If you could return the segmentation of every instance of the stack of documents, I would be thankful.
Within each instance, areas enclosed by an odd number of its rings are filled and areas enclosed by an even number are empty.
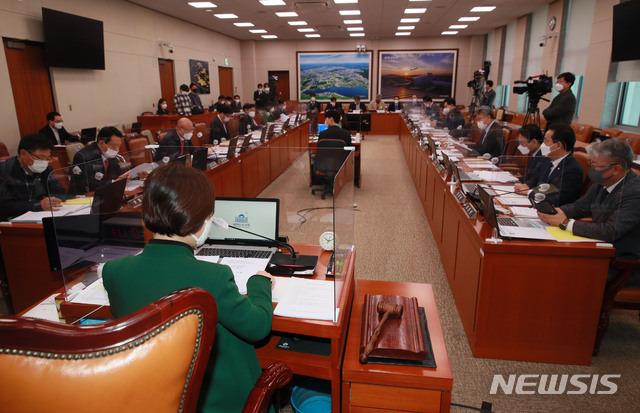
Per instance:
[[[510,183],[514,183],[518,182],[518,179],[510,173],[505,171],[476,171],[475,173],[483,180],[489,182]]]
[[[337,315],[337,311],[334,300],[334,281],[307,279],[292,277],[288,282],[275,310],[274,315],[287,317],[336,321]]]
[[[82,215],[89,214],[92,198],[81,198],[84,200],[89,200],[88,204],[71,204],[66,203],[60,208],[53,211],[29,211],[21,215],[10,220],[11,222],[18,223],[42,223],[42,218],[53,217],[57,217],[73,215]]]

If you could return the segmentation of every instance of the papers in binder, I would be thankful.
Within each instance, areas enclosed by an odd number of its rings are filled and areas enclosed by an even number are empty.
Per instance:
[[[275,315],[287,317],[335,321],[334,286],[334,281],[306,279],[292,277],[288,283],[284,292],[280,298],[277,306],[274,311]]]
[[[89,214],[89,205],[78,204],[72,205],[66,204],[61,207],[53,211],[29,211],[21,215],[10,220],[11,222],[20,223],[42,223],[42,218],[53,217],[57,217],[71,215]]]

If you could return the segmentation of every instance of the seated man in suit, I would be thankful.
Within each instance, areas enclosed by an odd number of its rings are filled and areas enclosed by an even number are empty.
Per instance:
[[[161,162],[166,156],[169,160],[173,160],[187,154],[191,154],[196,150],[191,141],[195,127],[192,121],[187,118],[180,118],[177,123],[175,128],[170,130],[162,139],[159,143],[154,159],[154,162]]]
[[[46,117],[48,124],[38,131],[39,134],[43,135],[51,141],[52,145],[65,145],[70,142],[78,142],[79,138],[68,133],[63,126],[63,120],[60,113],[54,111],[47,114]]]
[[[242,107],[240,96],[236,94],[233,98],[235,98],[234,99],[231,105],[231,110],[232,108],[233,113],[237,113],[242,112],[243,108],[243,105]]]
[[[327,126],[327,129],[321,132],[318,137],[318,140],[327,139],[337,139],[345,141],[345,146],[351,146],[351,135],[349,131],[344,129],[339,126],[341,118],[340,113],[336,111],[330,111],[326,113],[325,125]]]
[[[442,128],[446,128],[450,131],[453,131],[457,129],[462,130],[465,124],[464,119],[461,112],[456,108],[456,103],[455,99],[451,98],[446,98],[444,101],[444,107],[442,111],[442,116],[437,117],[436,120],[432,120],[432,126],[436,126]]]
[[[537,169],[538,173],[533,176],[525,183],[516,185],[515,190],[525,192],[543,183],[551,184],[558,188],[558,192],[547,194],[547,200],[556,205],[562,205],[573,202],[579,198],[582,191],[583,181],[583,169],[573,155],[573,149],[576,141],[575,134],[572,128],[563,124],[556,124],[551,126],[545,134],[544,142],[541,146],[542,155],[546,157],[546,161]]]
[[[389,104],[389,108],[388,111],[390,112],[394,112],[399,111],[403,109],[403,105],[399,100],[399,96],[394,96],[394,101]]]
[[[62,201],[65,197],[65,192],[52,174],[52,168],[49,164],[52,160],[51,156],[52,142],[41,134],[31,134],[21,138],[18,149],[18,155],[0,162],[0,221],[5,221],[12,217],[18,216],[28,211],[54,210],[62,205]]]
[[[224,105],[220,107],[220,108],[216,117],[212,121],[210,125],[210,139],[213,144],[218,144],[223,142],[223,140],[227,140],[231,138],[230,137],[228,129],[226,123],[233,112],[231,110],[228,106]]]
[[[224,95],[219,95],[218,98],[218,100],[213,106],[214,111],[219,112],[220,112],[220,109],[224,107],[228,107],[226,104],[226,99]]]
[[[258,130],[262,128],[255,120],[256,112],[256,105],[248,103],[243,106],[243,111],[240,116],[239,120],[238,135],[245,135],[252,131]]]
[[[198,97],[199,90],[199,86],[195,83],[191,83],[190,88],[191,94],[190,92],[189,96],[191,103],[191,114],[200,114],[204,113],[204,109],[201,100],[199,95]]]
[[[353,112],[354,110],[358,110],[362,112],[366,112],[366,108],[365,104],[361,101],[361,97],[357,95],[357,96],[354,97],[354,102],[350,103],[348,111]]]
[[[286,107],[286,102],[283,100],[278,100],[277,104],[275,104],[272,108],[272,112],[271,112],[274,119],[274,120],[278,121],[281,117],[283,115],[287,116]]]
[[[478,144],[472,145],[477,152],[481,155],[488,153],[493,157],[499,157],[503,154],[504,140],[504,133],[502,127],[496,123],[493,117],[493,110],[486,106],[480,106],[475,111],[476,118],[475,118],[478,128],[483,131],[481,140]]]
[[[179,93],[174,96],[174,105],[175,111],[178,115],[185,116],[191,116],[191,100],[189,96],[189,88],[186,84],[182,84],[179,89],[180,89]]]
[[[341,104],[338,104],[337,101],[336,97],[331,97],[330,101],[331,102],[326,105],[325,110],[325,115],[328,111],[335,110],[333,111],[337,111],[341,114],[341,116],[344,111]]]
[[[373,102],[372,100],[367,108],[371,111],[385,110],[385,104],[382,100],[380,94],[378,94]]]
[[[640,259],[640,178],[631,170],[634,154],[629,144],[613,139],[591,144],[587,149],[590,159],[590,166],[588,174],[593,183],[585,195],[573,203],[557,208],[557,215],[538,214],[543,221],[577,235],[601,240],[614,244],[616,258]],[[627,286],[640,286],[640,271],[635,270]],[[610,269],[607,282],[612,281],[619,271]],[[590,222],[579,221],[579,218],[592,218]]]
[[[108,126],[101,129],[96,140],[76,153],[73,159],[73,164],[70,188],[70,192],[77,195],[93,191],[97,188],[121,179],[129,179],[129,173],[123,173],[117,158],[120,147],[123,142],[123,136],[119,129],[112,126]]]
[[[421,102],[418,101],[417,95],[413,94],[412,97],[411,102],[406,105],[408,106],[406,106],[408,110],[419,111],[422,109],[422,105]]]
[[[534,124],[528,124],[520,128],[517,140],[518,141],[517,156],[528,156],[526,170],[523,175],[519,179],[521,183],[526,184],[530,187],[535,186],[534,181],[539,173],[539,169],[545,165],[547,158],[543,156],[540,147],[544,140],[544,135],[538,126]]]
[[[427,96],[423,96],[423,111],[426,116],[433,118],[438,118],[440,114],[440,108],[438,104],[433,102],[431,97]]]

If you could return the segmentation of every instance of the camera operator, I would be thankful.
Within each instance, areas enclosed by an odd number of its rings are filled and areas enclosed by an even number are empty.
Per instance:
[[[496,97],[496,93],[493,87],[494,82],[491,80],[487,80],[485,84],[485,90],[481,97],[480,102],[480,106],[487,106],[493,109],[494,102]]]
[[[546,130],[548,130],[551,125],[562,124],[571,125],[576,107],[576,98],[570,89],[575,80],[575,76],[569,72],[565,72],[558,76],[555,88],[559,93],[552,101],[549,107],[542,112],[543,115],[547,121]]]

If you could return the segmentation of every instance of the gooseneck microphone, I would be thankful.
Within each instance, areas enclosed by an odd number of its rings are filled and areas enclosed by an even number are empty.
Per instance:
[[[212,222],[215,227],[225,230],[231,228],[266,240],[277,244],[287,249],[290,254],[286,254],[278,253],[273,255],[270,262],[272,264],[287,267],[314,268],[317,262],[318,258],[317,256],[303,255],[299,255],[290,244],[286,243],[237,227],[228,224],[224,219],[217,217],[213,217]]]

